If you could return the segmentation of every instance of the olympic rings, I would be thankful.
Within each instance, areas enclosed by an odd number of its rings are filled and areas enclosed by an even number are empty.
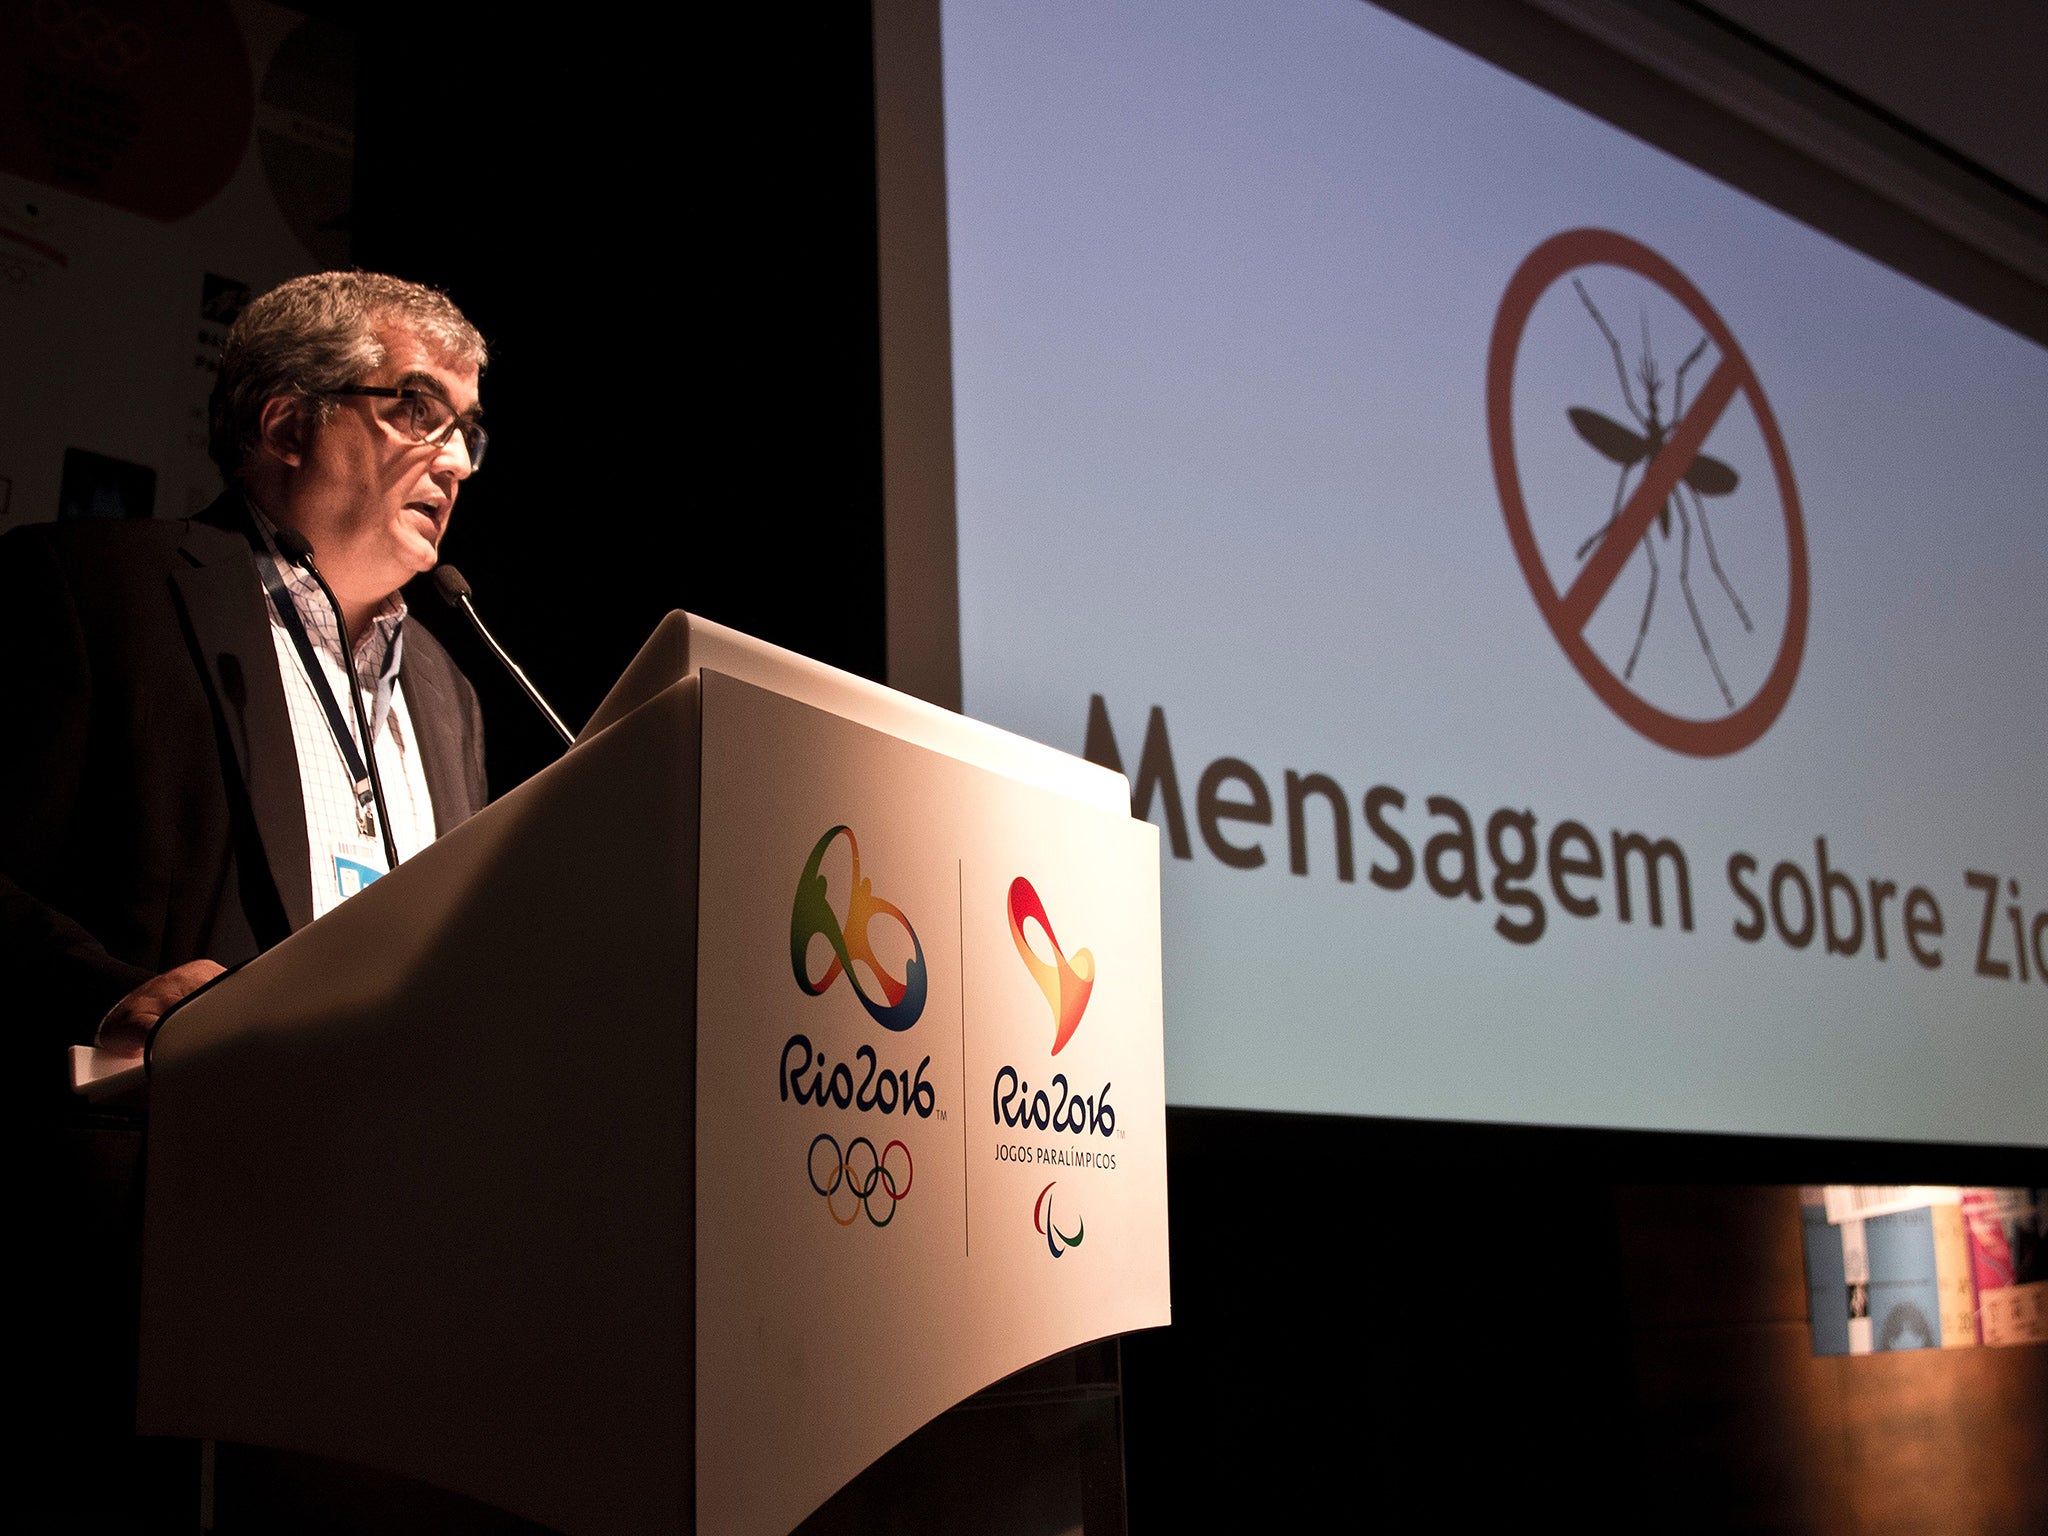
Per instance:
[[[878,1155],[871,1140],[864,1136],[853,1138],[842,1155],[838,1142],[830,1133],[821,1133],[812,1141],[807,1157],[807,1172],[814,1191],[826,1200],[832,1219],[841,1226],[851,1226],[863,1210],[874,1227],[885,1227],[894,1217],[898,1203],[909,1194],[915,1171],[908,1148],[901,1140],[891,1140]],[[829,1182],[821,1182],[815,1155],[821,1144],[830,1144]],[[888,1156],[899,1149],[904,1153],[901,1186],[887,1163]],[[834,1196],[843,1184],[852,1200],[846,1216],[840,1217]],[[857,1174],[852,1166],[857,1150],[865,1148],[871,1162],[863,1174]],[[878,1191],[887,1197],[886,1214],[877,1218],[871,1199]]]

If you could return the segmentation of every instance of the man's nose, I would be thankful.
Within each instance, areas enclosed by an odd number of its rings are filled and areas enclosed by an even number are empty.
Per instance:
[[[446,441],[441,444],[432,468],[436,474],[451,474],[457,480],[467,479],[475,470],[470,456],[466,436],[459,430],[450,433]]]

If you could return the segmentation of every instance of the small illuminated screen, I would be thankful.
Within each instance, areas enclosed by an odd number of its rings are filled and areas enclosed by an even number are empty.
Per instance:
[[[943,36],[964,701],[971,715],[1122,767],[1162,837],[1168,1093],[1176,1103],[1488,1121],[2048,1144],[2048,352],[1743,192],[1359,0],[1042,5],[947,0]]]

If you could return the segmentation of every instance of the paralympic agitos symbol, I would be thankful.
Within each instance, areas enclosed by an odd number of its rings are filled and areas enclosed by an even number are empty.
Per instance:
[[[1076,1248],[1081,1245],[1085,1231],[1085,1220],[1078,1222],[1076,1232],[1070,1235],[1058,1230],[1053,1220],[1050,1196],[1057,1180],[1045,1186],[1038,1197],[1034,1209],[1034,1229],[1046,1238],[1049,1250],[1053,1258],[1062,1257],[1066,1248]]]
[[[1087,948],[1077,950],[1070,960],[1061,950],[1040,897],[1028,880],[1020,876],[1011,882],[1007,903],[1010,929],[1017,950],[1051,1008],[1056,1025],[1051,1054],[1057,1055],[1074,1034],[1088,1003],[1095,978],[1093,955]],[[1048,964],[1035,953],[1024,934],[1022,924],[1027,918],[1037,921],[1053,954],[1053,964]]]
[[[797,984],[809,996],[823,995],[843,971],[865,1010],[884,1028],[895,1032],[910,1029],[921,1016],[927,996],[927,970],[918,935],[901,909],[873,895],[872,882],[862,877],[858,846],[849,828],[840,824],[826,831],[812,850],[796,890],[791,919],[791,964]],[[913,944],[913,956],[905,965],[901,981],[890,976],[875,955],[868,936],[869,923],[879,915],[898,923]],[[821,865],[835,838],[845,837],[851,860],[850,890],[844,922],[833,911]],[[808,973],[809,940],[821,934],[835,956],[821,977],[813,982]],[[880,1002],[870,995],[853,963],[863,964],[883,992]]]

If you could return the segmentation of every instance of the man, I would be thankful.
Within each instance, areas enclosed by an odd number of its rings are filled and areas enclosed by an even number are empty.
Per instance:
[[[191,522],[40,525],[0,540],[0,902],[0,932],[17,1073],[59,1093],[66,1042],[139,1053],[151,1027],[176,1001],[330,909],[387,864],[375,807],[354,793],[365,763],[346,690],[361,690],[401,859],[477,810],[485,798],[481,720],[473,690],[435,640],[406,620],[401,585],[433,567],[455,503],[485,444],[477,419],[484,341],[444,294],[383,275],[333,272],[292,280],[251,303],[230,332],[213,398],[210,448],[229,488]],[[347,659],[319,586],[278,550],[278,529],[302,535],[343,610],[355,655]]]

